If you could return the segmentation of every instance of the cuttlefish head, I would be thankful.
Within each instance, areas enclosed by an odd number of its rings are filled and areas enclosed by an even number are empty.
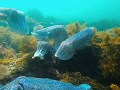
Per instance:
[[[55,54],[55,57],[59,58],[61,60],[67,60],[72,58],[74,54],[74,52],[73,45],[71,43],[63,41],[59,47]]]

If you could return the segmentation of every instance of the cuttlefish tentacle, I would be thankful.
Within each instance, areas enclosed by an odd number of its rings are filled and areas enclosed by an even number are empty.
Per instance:
[[[35,57],[39,57],[42,61],[44,58],[45,54],[51,54],[51,56],[53,56],[55,52],[54,48],[47,42],[45,41],[38,41],[37,48],[37,49],[33,57],[32,56],[33,60]]]

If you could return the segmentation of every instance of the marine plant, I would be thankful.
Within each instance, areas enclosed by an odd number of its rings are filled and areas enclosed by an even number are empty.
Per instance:
[[[120,28],[118,26],[117,28],[113,28],[112,33],[113,33],[118,36],[120,37]]]
[[[21,40],[19,46],[20,51],[24,53],[29,53],[35,50],[36,48],[37,42],[35,38],[31,36],[24,36]]]
[[[15,51],[12,47],[11,49],[11,44],[12,40],[11,33],[9,30],[9,28],[4,27],[0,27],[0,57],[1,59],[5,58],[9,58],[9,59],[14,57],[15,53]]]
[[[5,75],[7,71],[7,67],[4,65],[0,65],[0,79],[4,78]]]
[[[0,44],[5,45],[3,46],[8,46],[10,43],[12,39],[11,40],[11,36],[8,28],[4,27],[1,26],[0,29]]]
[[[11,39],[10,47],[14,49],[16,52],[17,53],[21,53],[19,52],[25,53],[29,53],[36,49],[37,41],[33,36],[23,35],[19,35],[15,33],[12,33],[11,31],[11,37],[12,41]]]
[[[16,77],[16,76],[25,75],[25,73],[22,73],[26,70],[27,64],[28,63],[31,58],[32,61],[31,57],[29,56],[32,56],[32,53],[28,53],[24,54],[24,55],[20,57],[15,59],[10,59],[12,60],[8,59],[1,59],[0,62],[0,80],[1,78],[0,83],[5,83],[10,81],[8,80],[10,80]]]
[[[66,26],[68,34],[71,36],[84,29],[85,27],[86,29],[86,24],[88,23],[85,23],[81,25],[80,24],[79,22],[74,22],[76,23],[71,23]]]
[[[11,33],[11,37],[12,39],[11,44],[11,48],[13,48],[18,54],[20,51],[20,47],[19,46],[21,42],[21,41],[24,36],[13,33]]]
[[[104,79],[103,78],[104,82],[110,83],[111,82],[115,83],[115,82],[117,83],[118,82],[119,84],[120,80],[119,82],[120,76],[120,51],[119,53],[120,49],[120,28],[114,28],[111,30],[109,30],[105,32],[97,32],[92,41],[92,46],[94,47],[93,52],[94,50],[94,55],[98,58],[99,68],[100,68]]]
[[[0,59],[11,59],[16,58],[16,53],[14,49],[9,47],[7,48],[3,48],[5,47],[0,46]]]
[[[111,90],[120,90],[120,87],[119,86],[115,84],[111,84],[110,86]]]
[[[0,51],[0,55],[1,57],[0,58],[10,58],[8,59],[13,58],[15,58],[17,54],[23,52],[21,53],[26,53],[35,52],[33,51],[37,48],[36,47],[37,42],[35,38],[31,36],[27,36],[19,35],[13,32],[9,32],[7,28],[2,28],[0,35],[0,49],[1,47]]]
[[[32,59],[33,53],[35,52],[37,44],[37,42],[35,38],[31,36],[23,35],[19,35],[13,32],[11,32],[10,33],[9,28],[4,27],[0,27],[0,76],[1,80],[0,82],[7,82],[9,81],[6,79],[9,79],[9,80],[14,78],[14,76],[19,76],[20,74],[21,73],[17,73],[15,72],[20,72],[20,71],[24,72],[26,65],[27,62]],[[7,80],[8,81],[4,81],[6,80]],[[4,66],[1,66],[2,65]]]
[[[107,88],[105,87],[99,83],[97,81],[90,78],[86,76],[84,76],[79,72],[70,72],[72,73],[67,72],[65,73],[64,73],[60,75],[58,75],[60,79],[60,81],[67,82],[77,85],[79,85],[83,83],[86,83],[92,86],[93,90],[104,90]]]

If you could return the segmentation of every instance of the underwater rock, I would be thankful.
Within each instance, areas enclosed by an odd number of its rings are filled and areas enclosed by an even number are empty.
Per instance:
[[[40,40],[44,40],[47,41],[51,39],[55,40],[54,41],[54,46],[55,50],[57,50],[62,41],[63,41],[68,38],[68,35],[64,27],[64,25],[55,25],[53,26],[49,26],[51,27],[44,28],[40,30],[33,31],[32,34],[32,35],[36,37],[36,39]]]
[[[73,57],[73,56],[75,52],[75,51],[86,48],[90,43],[91,39],[95,33],[95,31],[96,29],[92,27],[90,28],[86,28],[88,29],[83,30],[80,32],[70,37],[61,43],[61,44],[55,54],[55,57],[57,57],[61,60],[67,60]]]
[[[59,81],[46,78],[40,78],[28,77],[23,76],[16,78],[16,79],[4,86],[5,87],[0,88],[0,90],[90,90],[91,88],[91,86],[87,84],[82,84],[78,86],[73,85],[69,83],[61,82]]]
[[[12,31],[17,33],[20,34],[28,34],[29,32],[29,28],[26,22],[25,17],[23,12],[16,9],[10,8],[0,8],[0,20],[3,20],[7,22],[9,26],[12,30]]]
[[[118,27],[112,29],[111,30],[98,32],[95,34],[93,39],[92,40],[92,51],[95,57],[97,57],[98,64],[98,68],[99,66],[102,82],[103,83],[108,84],[115,83],[119,85],[120,81],[120,28]]]
[[[51,46],[50,45],[48,42],[44,41],[38,41],[37,45],[37,49],[33,57],[31,58],[40,57],[41,61],[42,60],[44,59],[44,55],[47,54],[51,54],[51,57],[55,52],[55,51],[53,47]]]

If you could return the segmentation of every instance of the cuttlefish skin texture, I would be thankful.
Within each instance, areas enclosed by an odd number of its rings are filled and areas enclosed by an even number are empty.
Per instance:
[[[46,41],[48,41],[52,39],[53,41],[54,39],[54,46],[55,50],[57,50],[61,43],[63,41],[68,38],[68,35],[64,27],[64,25],[56,25],[52,26],[49,27],[45,28],[44,28],[40,30],[33,31],[32,34],[37,40]]]
[[[74,56],[74,52],[78,50],[80,50],[86,48],[90,43],[92,37],[94,36],[95,32],[95,28],[91,27],[92,28],[88,28],[79,32],[76,34],[70,37],[61,43],[61,44],[55,54],[55,57],[57,57],[61,60],[66,60],[70,59]]]
[[[0,89],[1,90],[90,90],[91,88],[92,87],[88,84],[82,84],[78,86],[70,84],[70,83],[61,82],[59,81],[46,78],[39,78],[29,77],[21,76],[17,78],[11,82],[1,88]]]
[[[18,34],[28,34],[29,32],[29,28],[25,19],[24,13],[21,11],[16,9],[10,8],[0,8],[0,20],[2,20],[8,23],[8,26],[12,29],[10,30]]]

